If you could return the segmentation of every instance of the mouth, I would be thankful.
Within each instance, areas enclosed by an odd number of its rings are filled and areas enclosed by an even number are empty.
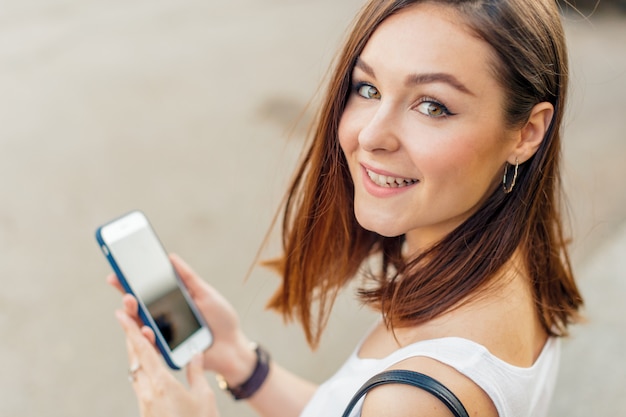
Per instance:
[[[396,177],[388,176],[379,174],[372,171],[368,169],[365,170],[367,174],[374,184],[380,187],[391,188],[400,188],[409,186],[415,184],[420,180],[415,179]]]

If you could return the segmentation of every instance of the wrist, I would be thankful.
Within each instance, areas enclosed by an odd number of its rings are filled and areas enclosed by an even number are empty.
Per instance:
[[[270,357],[268,352],[258,345],[254,345],[254,367],[252,371],[248,373],[246,379],[239,381],[240,378],[228,380],[225,376],[218,374],[216,378],[221,389],[229,391],[236,400],[246,399],[252,397],[261,387],[269,374]],[[232,381],[238,381],[233,383]]]
[[[225,361],[226,367],[218,370],[218,373],[221,379],[230,386],[236,386],[241,384],[247,380],[253,372],[257,362],[257,355],[255,351],[257,344],[243,339],[238,345],[238,347],[230,350],[228,360]]]

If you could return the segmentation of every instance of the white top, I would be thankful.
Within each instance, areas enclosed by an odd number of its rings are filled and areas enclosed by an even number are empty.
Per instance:
[[[434,359],[452,367],[472,380],[486,392],[494,403],[500,417],[546,417],[557,376],[560,353],[560,340],[556,338],[549,338],[536,362],[529,368],[516,367],[497,358],[481,345],[466,339],[454,337],[448,337],[417,342],[399,349],[383,359],[362,359],[357,356],[360,349],[360,344],[336,374],[318,388],[315,394],[303,411],[300,417],[340,416],[354,394],[369,378],[401,361],[412,357],[421,356]],[[362,400],[352,412],[351,417],[360,416]]]

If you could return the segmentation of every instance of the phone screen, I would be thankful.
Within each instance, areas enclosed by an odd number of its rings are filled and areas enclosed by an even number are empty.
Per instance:
[[[144,304],[154,320],[162,335],[172,351],[198,330],[201,326],[188,304],[185,297],[181,291],[172,265],[157,237],[150,227],[146,224],[115,240],[107,242],[108,248],[129,285],[134,293]]]

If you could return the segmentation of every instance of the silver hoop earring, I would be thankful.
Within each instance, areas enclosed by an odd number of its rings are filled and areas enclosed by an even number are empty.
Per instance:
[[[518,175],[518,171],[519,163],[518,158],[516,158],[515,163],[515,168],[514,172],[513,177],[509,186],[507,188],[507,173],[509,164],[505,162],[505,166],[503,178],[503,189],[505,194],[506,194],[510,193],[513,189],[516,183],[516,180]]]

